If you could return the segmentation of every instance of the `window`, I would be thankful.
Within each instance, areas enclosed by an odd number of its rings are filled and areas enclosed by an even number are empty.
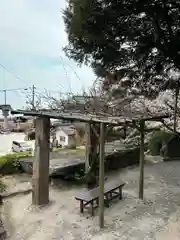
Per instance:
[[[60,140],[61,142],[65,142],[65,137],[64,136],[60,136]]]
[[[15,141],[13,141],[13,144],[19,147],[21,147],[20,143]]]

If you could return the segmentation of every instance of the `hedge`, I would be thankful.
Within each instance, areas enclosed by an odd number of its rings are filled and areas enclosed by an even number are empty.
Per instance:
[[[160,130],[156,131],[154,131],[149,139],[148,146],[149,153],[153,156],[160,155],[160,152],[163,145],[167,143],[168,139],[169,140],[173,133]]]
[[[19,160],[21,158],[28,156],[30,156],[30,154],[26,152],[22,152],[18,153],[14,153],[5,155],[0,157],[0,174],[4,175],[8,174],[17,173],[15,172],[20,172],[22,171],[21,166]]]

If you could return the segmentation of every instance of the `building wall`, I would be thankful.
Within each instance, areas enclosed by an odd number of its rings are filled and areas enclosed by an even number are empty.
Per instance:
[[[69,142],[68,144],[68,136],[65,132],[61,130],[57,130],[55,134],[56,136],[56,140],[58,141],[58,145],[62,145],[64,148],[64,146],[68,146]]]
[[[64,146],[66,147],[74,145],[76,143],[75,138],[75,134],[71,135],[68,135],[65,130],[60,128],[56,128],[56,129],[53,134],[54,137],[52,138],[55,138],[56,141],[58,141],[58,145],[60,145],[64,147]]]

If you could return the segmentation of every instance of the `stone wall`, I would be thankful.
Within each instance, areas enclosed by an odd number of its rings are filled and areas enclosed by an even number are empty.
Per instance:
[[[131,148],[117,152],[114,153],[107,156],[106,155],[105,162],[105,167],[106,171],[109,170],[117,169],[122,168],[133,165],[137,164],[139,161],[140,150],[139,147],[134,147],[136,148]]]
[[[108,154],[105,158],[105,171],[122,168],[133,165],[137,164],[139,161],[139,157],[140,151],[139,147],[135,147],[133,148],[128,148],[124,150],[118,151],[111,154]],[[68,174],[81,173],[83,172],[85,167],[85,163],[81,162],[71,166],[71,165],[55,169],[56,170],[50,169],[50,175],[53,176],[60,176]],[[32,164],[33,158],[31,157],[25,157],[20,160],[21,165],[24,171],[30,174],[32,174]],[[58,160],[61,161],[61,159]]]

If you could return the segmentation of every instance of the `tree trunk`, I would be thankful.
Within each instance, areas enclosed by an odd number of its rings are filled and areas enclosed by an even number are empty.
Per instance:
[[[103,228],[104,226],[104,160],[105,156],[104,152],[105,144],[105,127],[104,123],[100,123],[100,138],[99,143],[100,141],[99,158],[99,222],[100,228]]]
[[[90,123],[86,123],[86,131],[85,136],[86,134],[85,148],[86,152],[85,163],[85,173],[87,174],[89,170],[90,162],[90,157],[91,151],[90,153],[91,149],[91,138],[90,140],[91,136],[90,137],[91,133],[91,125]]]
[[[97,137],[92,127],[91,129],[90,134],[91,143],[91,147],[90,151],[91,153],[90,166],[92,166],[91,168],[92,172],[94,172],[96,176],[96,170],[98,157],[98,148],[99,142],[98,135]],[[94,125],[94,127],[97,131],[99,134],[99,126]]]
[[[98,158],[98,144],[99,140],[94,131],[92,127],[90,129],[90,152],[89,163],[90,167],[88,172],[87,175],[87,184],[89,188],[94,187],[97,183],[96,178],[97,174]],[[97,131],[99,134],[99,126],[95,126],[94,124],[94,129],[95,127]]]
[[[176,87],[175,92],[174,107],[174,122],[173,129],[174,133],[176,133],[177,121],[177,109],[178,99],[179,91],[179,87],[180,86]]]
[[[143,199],[144,195],[144,132],[145,124],[144,120],[141,120],[140,123],[140,137],[141,141],[140,146],[140,170],[139,185],[139,199]]]

